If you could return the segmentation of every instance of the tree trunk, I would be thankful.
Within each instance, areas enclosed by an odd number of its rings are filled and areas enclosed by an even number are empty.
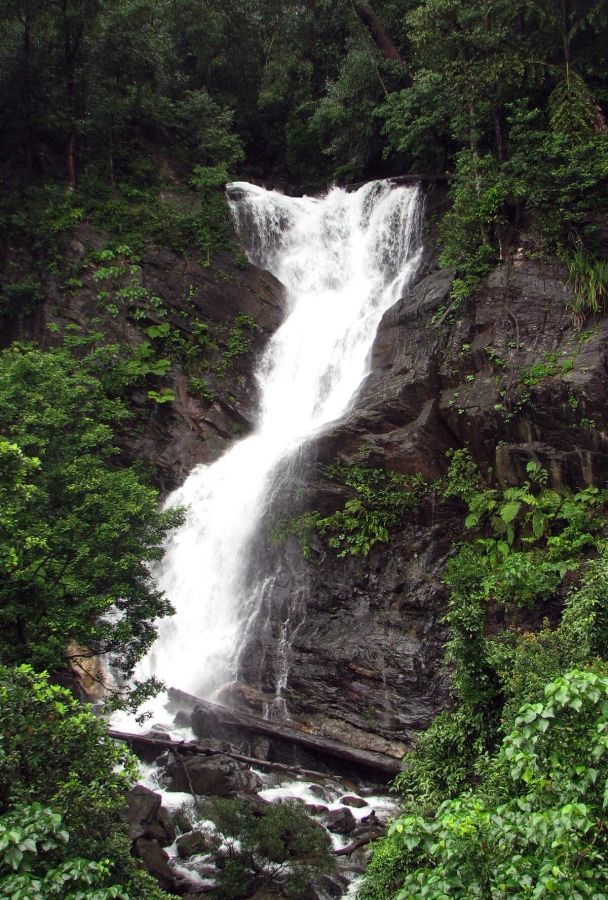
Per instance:
[[[195,710],[192,722],[193,731],[199,736],[224,740],[239,740],[246,735],[250,736],[261,735],[285,744],[300,747],[332,765],[337,763],[350,764],[361,770],[382,774],[388,778],[393,777],[401,771],[400,759],[372,751],[353,748],[338,741],[295,728],[292,723],[282,723],[264,719],[253,714],[231,709],[194,696],[171,687],[167,692],[174,709]]]
[[[24,31],[24,38],[23,42],[24,58],[23,92],[25,112],[25,146],[26,170],[28,183],[31,183],[33,172],[33,143],[31,119],[31,11],[28,5],[25,10]]]
[[[75,190],[76,186],[75,147],[77,112],[76,61],[82,37],[82,30],[83,26],[79,26],[73,35],[69,19],[66,0],[62,1],[62,17],[63,39],[65,84],[69,122],[66,150],[66,162],[69,190]]]
[[[72,129],[68,137],[67,146],[67,162],[68,184],[69,191],[74,191],[76,187],[76,174],[74,154],[75,133]]]
[[[385,30],[377,15],[369,3],[351,0],[352,7],[356,15],[368,30],[377,47],[385,58],[399,63],[404,69],[404,78],[408,87],[412,85],[413,81],[409,69],[408,64],[396,47],[394,43]],[[312,9],[317,5],[315,0],[308,0],[309,5]]]
[[[412,80],[405,61],[391,39],[387,34],[381,22],[372,7],[367,3],[356,2],[352,0],[354,10],[359,18],[366,27],[370,33],[372,38],[382,54],[384,58],[400,63],[406,70],[406,76],[407,85],[411,86]]]

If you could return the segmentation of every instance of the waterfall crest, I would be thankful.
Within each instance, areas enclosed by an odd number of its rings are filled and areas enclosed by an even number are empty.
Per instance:
[[[381,181],[371,183],[352,193],[335,188],[322,198],[292,198],[242,182],[229,186],[230,202],[237,227],[252,262],[271,271],[286,287],[286,319],[270,341],[258,369],[259,407],[255,432],[232,446],[215,464],[198,466],[167,502],[168,506],[184,505],[187,510],[185,522],[171,535],[164,558],[156,572],[157,583],[175,606],[175,615],[160,624],[158,640],[139,668],[138,676],[156,675],[167,684],[208,698],[233,678],[240,637],[255,612],[254,586],[246,584],[248,549],[267,508],[276,474],[298,449],[349,409],[366,374],[370,352],[382,314],[402,295],[420,260],[419,223],[421,203],[418,190]]]

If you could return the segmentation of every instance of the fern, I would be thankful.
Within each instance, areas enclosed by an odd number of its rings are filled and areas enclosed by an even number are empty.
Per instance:
[[[551,125],[554,131],[569,135],[589,136],[593,132],[596,112],[592,98],[584,79],[570,68],[567,68],[553,90],[549,98],[549,111]]]

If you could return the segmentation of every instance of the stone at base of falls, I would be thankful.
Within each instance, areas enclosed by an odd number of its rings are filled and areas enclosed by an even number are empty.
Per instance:
[[[211,849],[212,843],[208,835],[200,831],[194,830],[179,836],[176,841],[177,852],[180,858],[186,859],[194,855],[208,852]]]
[[[360,797],[352,795],[347,795],[340,798],[340,803],[345,806],[348,806],[356,808],[363,808],[369,805],[368,804],[367,801]]]
[[[262,788],[262,779],[244,765],[227,756],[221,755],[209,757],[192,757],[178,760],[170,753],[168,763],[165,768],[166,790],[174,792],[192,792],[198,795],[209,795],[227,797],[242,793],[248,794],[255,793]]]
[[[270,762],[275,762],[298,768],[351,776],[357,779],[364,773],[375,781],[383,783],[397,775],[401,768],[400,760],[380,753],[357,749],[313,732],[300,730],[292,722],[288,724],[271,721],[252,714],[213,703],[171,687],[167,692],[173,711],[192,709],[191,726],[197,738],[227,740],[236,745],[244,755],[251,756],[254,749],[254,739],[260,736],[268,738],[269,742],[266,759]]]
[[[142,862],[146,870],[157,879],[163,888],[172,893],[176,893],[176,887],[175,874],[170,867],[168,854],[155,841],[144,838],[139,838],[135,841],[134,848],[136,854]]]
[[[123,814],[124,819],[129,823],[129,829],[130,837],[134,840],[144,837],[155,841],[161,846],[170,845],[175,839],[176,834],[174,826],[167,810],[163,808],[161,795],[141,785],[137,785],[126,793],[126,807]]]
[[[342,807],[336,810],[331,810],[326,813],[323,818],[323,823],[328,830],[334,833],[343,835],[350,834],[357,827],[357,821],[352,812],[346,807]]]

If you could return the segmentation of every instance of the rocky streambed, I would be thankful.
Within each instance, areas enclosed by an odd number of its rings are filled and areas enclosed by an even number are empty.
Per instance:
[[[370,843],[384,831],[387,821],[396,810],[396,802],[376,784],[333,775],[266,770],[233,758],[238,748],[225,742],[207,741],[207,747],[214,755],[183,755],[166,750],[151,763],[142,764],[142,781],[128,793],[125,815],[130,827],[134,853],[165,890],[191,899],[208,895],[228,896],[218,890],[227,868],[244,855],[241,843],[231,826],[225,834],[226,813],[266,827],[270,810],[279,806],[298,809],[301,828],[314,828],[323,833],[334,864],[308,882],[304,891],[298,890],[297,896],[311,900],[345,897],[364,869],[370,854]],[[272,860],[259,851],[254,862],[256,870],[248,869],[240,896],[257,898],[285,896],[290,874],[290,862],[284,867],[280,849]]]

